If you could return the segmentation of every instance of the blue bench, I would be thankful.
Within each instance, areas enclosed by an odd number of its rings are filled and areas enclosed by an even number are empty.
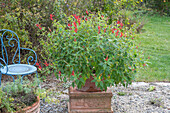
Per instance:
[[[33,65],[35,65],[37,61],[37,57],[36,53],[32,49],[24,48],[20,47],[20,42],[17,34],[14,32],[10,30],[6,29],[1,29],[0,32],[1,50],[0,63],[0,87],[1,85],[2,74],[7,75],[12,77],[14,82],[15,82],[15,80],[14,76],[21,76],[21,84],[24,76],[34,73],[36,73],[37,79],[38,77],[37,68]],[[21,64],[20,56],[21,52],[20,51],[22,50],[27,50],[33,52],[34,56],[35,57],[31,56],[30,55],[27,59],[27,63],[29,64]],[[4,45],[4,40],[7,40],[8,46],[8,47],[12,47],[14,49],[15,46],[16,50],[13,57],[12,58],[12,64],[9,65],[8,58],[7,46]],[[30,63],[31,61],[32,65]],[[16,42],[15,44],[13,43]],[[17,60],[16,58],[17,55]],[[16,47],[15,45],[16,43]],[[9,55],[11,55],[10,53]]]

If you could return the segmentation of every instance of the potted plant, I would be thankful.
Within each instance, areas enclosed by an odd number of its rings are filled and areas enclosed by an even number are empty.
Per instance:
[[[53,26],[55,29],[47,34],[48,37],[48,41],[41,41],[41,43],[44,47],[48,56],[44,59],[50,59],[49,62],[51,62],[53,67],[54,67],[57,78],[61,78],[65,81],[70,80],[72,81],[72,86],[77,87],[79,91],[93,92],[96,91],[103,91],[103,90],[107,92],[107,88],[118,84],[122,84],[123,86],[127,86],[133,82],[134,78],[134,74],[139,67],[143,64],[144,66],[146,62],[142,60],[142,55],[138,48],[134,43],[134,34],[133,36],[134,29],[129,29],[125,27],[122,22],[116,20],[109,25],[108,18],[102,15],[98,12],[97,14],[89,14],[86,10],[87,16],[82,16],[72,15],[68,17],[68,21],[67,25],[60,24],[59,22],[54,21]],[[79,109],[85,107],[82,109],[92,108],[96,107],[105,106],[107,101],[101,101],[98,98],[97,102],[96,99],[90,100],[90,97],[86,102],[83,96],[87,93],[80,97],[76,96],[83,99],[75,101],[74,105],[83,105],[76,107]],[[79,104],[84,101],[87,104]],[[73,96],[79,95],[81,93],[78,93]],[[95,103],[95,100],[97,104],[94,107]],[[87,105],[93,105],[88,107]],[[89,95],[93,93],[88,93]],[[101,105],[102,102],[104,103]],[[98,95],[98,93],[95,94]]]
[[[0,89],[0,112],[3,113],[15,112],[16,113],[39,113],[40,111],[40,98],[45,99],[43,98],[48,98],[50,97],[46,96],[46,90],[39,87],[38,88],[39,81],[36,77],[31,83],[29,80],[24,80],[23,84],[21,84],[20,79],[18,79],[14,82],[7,82],[6,84],[2,84],[2,85]],[[50,99],[46,100],[49,101],[49,100]],[[54,103],[54,100],[53,101]]]
[[[143,64],[145,65],[145,62],[141,59],[142,55],[138,48],[134,43],[133,38],[134,40],[133,29],[128,30],[121,22],[117,21],[113,22],[109,26],[108,23],[107,18],[99,14],[89,14],[87,11],[88,15],[84,16],[71,15],[68,19],[68,25],[63,25],[58,22],[53,21],[53,25],[56,29],[54,31],[47,34],[49,40],[45,42],[42,40],[41,42],[45,49],[46,47],[46,53],[48,53],[48,57],[45,57],[52,63],[56,70],[55,70],[57,78],[60,76],[66,81],[68,77],[72,82],[73,87],[76,85],[79,89],[83,87],[88,79],[91,77],[93,78],[92,82],[94,82],[96,86],[102,90],[106,90],[108,86],[113,86],[120,83],[125,86],[131,83],[134,79],[134,74],[137,68]]]

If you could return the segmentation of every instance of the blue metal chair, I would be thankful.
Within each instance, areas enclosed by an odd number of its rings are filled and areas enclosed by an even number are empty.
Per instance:
[[[0,32],[1,49],[2,59],[0,56],[0,85],[1,87],[1,82],[2,74],[10,76],[13,78],[13,82],[15,82],[15,80],[14,76],[18,75],[17,76],[17,78],[20,74],[21,78],[21,84],[23,80],[24,75],[25,76],[33,73],[36,73],[37,79],[38,77],[37,68],[33,65],[35,65],[37,61],[37,57],[36,53],[32,49],[24,48],[20,47],[20,42],[17,34],[14,32],[10,30],[5,29],[1,29]],[[9,45],[8,47],[13,47],[14,49],[14,45],[13,41],[15,41],[17,44],[16,48],[17,48],[15,52],[13,57],[12,58],[12,63],[14,64],[8,65],[8,57],[7,50],[7,46],[4,45],[4,39],[8,41],[8,45]],[[20,50],[27,50],[31,51],[35,54],[34,58],[33,56],[29,56],[27,59],[27,63],[29,64],[21,64],[20,59]],[[32,66],[30,63],[30,61],[34,63]],[[16,55],[19,58],[15,59]]]

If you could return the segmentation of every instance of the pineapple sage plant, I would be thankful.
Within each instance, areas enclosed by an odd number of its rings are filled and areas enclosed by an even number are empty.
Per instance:
[[[134,75],[138,68],[142,66],[146,62],[142,59],[142,55],[138,48],[134,43],[134,30],[126,28],[121,22],[116,20],[109,25],[108,22],[108,18],[102,15],[98,12],[97,14],[89,14],[87,11],[85,16],[77,16],[76,14],[72,15],[67,18],[67,24],[60,24],[60,22],[53,21],[54,31],[47,33],[48,39],[47,41],[41,41],[41,43],[45,49],[47,54],[46,59],[49,59],[49,61],[52,65],[54,67],[57,78],[61,78],[65,81],[70,80],[72,81],[72,87],[77,86],[80,90],[85,84],[87,79],[92,78],[92,82],[94,82],[96,86],[102,90],[107,90],[107,86],[108,87],[116,85],[120,83],[124,86],[126,86],[131,83],[134,79]]]

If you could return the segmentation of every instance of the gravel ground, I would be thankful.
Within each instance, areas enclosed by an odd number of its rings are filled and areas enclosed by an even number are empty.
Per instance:
[[[121,87],[121,86],[111,88],[113,89],[112,108],[114,112],[115,113],[170,113],[170,83],[151,83],[137,82],[139,83],[134,83],[130,86],[127,88]],[[150,88],[150,92],[149,90]]]
[[[123,86],[113,87],[111,88],[113,93],[112,104],[112,109],[114,112],[115,113],[170,113],[170,83],[162,83],[158,82],[154,83],[136,82],[135,81],[132,85],[126,88],[122,87]],[[56,91],[61,93],[61,95],[55,95],[55,98],[59,99],[61,101],[57,104],[51,104],[45,103],[42,99],[41,102],[41,113],[68,113],[67,108],[68,110],[67,102],[69,101],[68,90],[68,84],[66,84],[62,83],[58,84],[57,80],[53,79],[52,81],[48,81],[48,80],[44,83],[43,83],[42,87],[51,88],[56,88]]]

